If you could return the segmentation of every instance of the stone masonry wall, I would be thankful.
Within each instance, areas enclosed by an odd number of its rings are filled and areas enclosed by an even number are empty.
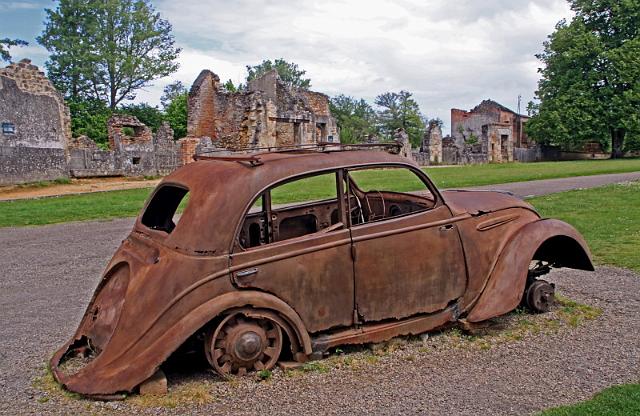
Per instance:
[[[0,69],[0,124],[4,126],[0,131],[0,184],[9,184],[54,179],[68,176],[67,159],[67,142],[71,138],[69,111],[62,97],[41,71],[28,60],[23,60],[18,63],[13,63],[5,68]]]

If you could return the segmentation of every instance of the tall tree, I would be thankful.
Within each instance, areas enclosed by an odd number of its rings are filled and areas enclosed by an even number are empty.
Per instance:
[[[24,46],[28,45],[28,42],[18,39],[13,39],[5,38],[0,40],[0,60],[10,62],[12,58],[8,49],[13,46]]]
[[[397,93],[393,92],[386,92],[376,97],[375,103],[380,109],[377,113],[379,123],[381,131],[386,138],[391,138],[396,129],[401,128],[405,130],[409,136],[411,142],[414,147],[420,146],[425,130],[425,122],[420,110],[418,103],[412,97],[412,93],[403,90]]]
[[[182,82],[178,80],[165,86],[163,90],[163,94],[160,99],[161,104],[165,110],[169,104],[177,97],[188,93],[187,89]]]
[[[544,44],[544,52],[536,56],[544,63],[536,95],[539,102],[528,106],[534,116],[526,125],[528,134],[539,142],[557,144],[570,148],[575,148],[590,140],[599,140],[604,144],[611,143],[611,158],[623,156],[625,137],[640,135],[640,0],[570,0],[571,8],[576,14],[568,24],[565,20],[558,23],[555,31]]]
[[[357,99],[342,94],[335,97],[331,98],[329,104],[332,115],[336,118],[338,126],[340,129],[340,138],[342,143],[353,143],[362,142],[371,134],[376,134],[376,114],[372,107],[363,99]]]
[[[124,105],[118,108],[117,113],[134,116],[141,122],[156,132],[164,120],[164,114],[157,106],[153,106],[147,103],[139,103],[137,104],[132,104]]]
[[[55,84],[71,97],[92,97],[105,101],[112,110],[124,100],[134,99],[138,90],[158,78],[169,75],[177,70],[178,65],[175,61],[181,50],[174,46],[171,23],[162,19],[148,0],[60,0],[56,10],[46,9],[47,18],[42,35],[36,40],[52,53],[46,64],[48,72]]]
[[[164,118],[170,125],[174,131],[174,138],[177,139],[187,136],[187,110],[188,94],[186,91],[173,97],[170,103],[165,108],[165,113]]]
[[[260,64],[252,66],[247,66],[248,75],[246,81],[248,82],[259,77],[272,70],[276,70],[281,80],[285,82],[288,86],[298,88],[307,89],[311,87],[311,80],[307,78],[303,78],[307,71],[299,69],[298,65],[294,63],[290,63],[281,58],[279,58],[272,62],[271,60],[265,60]]]

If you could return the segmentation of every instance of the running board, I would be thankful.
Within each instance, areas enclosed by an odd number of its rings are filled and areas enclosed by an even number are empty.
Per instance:
[[[323,334],[312,340],[312,350],[315,352],[324,352],[330,348],[340,345],[353,344],[376,343],[391,339],[398,336],[419,334],[442,326],[448,323],[456,321],[458,316],[458,305],[455,304],[440,312],[432,314],[414,317],[403,320],[365,325],[358,328],[351,328],[328,334]]]

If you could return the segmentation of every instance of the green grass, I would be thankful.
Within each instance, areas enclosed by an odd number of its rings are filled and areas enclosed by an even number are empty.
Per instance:
[[[628,384],[624,385],[611,387],[597,394],[590,400],[574,405],[559,407],[542,412],[539,416],[611,416],[640,415],[640,384]]]
[[[0,202],[0,227],[15,226],[38,225],[75,221],[118,218],[136,216],[150,192],[150,188],[122,191],[113,191],[80,195],[71,195],[52,198]],[[553,162],[523,164],[517,163],[434,168],[427,168],[426,171],[439,188],[477,186],[490,184],[587,175],[640,171],[640,158],[620,160]],[[285,185],[273,194],[273,203],[280,204],[304,200],[322,199],[332,194],[333,180],[325,175],[306,179],[302,183]],[[355,172],[354,175],[361,186],[367,189],[393,189],[399,191],[410,191],[420,189],[420,183],[413,179],[409,180],[403,171],[385,170],[384,172],[376,171]]]
[[[587,241],[596,262],[602,264],[614,265],[640,271],[640,182],[633,182],[626,184],[612,185],[589,190],[577,190],[537,197],[529,200],[543,216],[561,219],[571,224],[579,230]]]
[[[146,198],[151,192],[150,188],[103,192],[79,195],[73,195],[32,200],[20,200],[0,202],[0,227],[34,225],[40,225],[85,220],[107,219],[136,216],[139,212]]]

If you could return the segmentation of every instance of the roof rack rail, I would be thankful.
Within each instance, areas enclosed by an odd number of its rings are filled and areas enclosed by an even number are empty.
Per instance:
[[[364,143],[348,144],[328,142],[320,142],[316,144],[287,145],[283,146],[263,147],[251,147],[235,149],[216,149],[204,151],[193,156],[194,161],[203,160],[215,160],[226,161],[247,162],[250,167],[260,166],[264,163],[259,156],[270,153],[301,152],[317,152],[324,153],[376,149],[382,149],[394,154],[398,154],[403,144],[397,141],[392,142],[378,143]]]

